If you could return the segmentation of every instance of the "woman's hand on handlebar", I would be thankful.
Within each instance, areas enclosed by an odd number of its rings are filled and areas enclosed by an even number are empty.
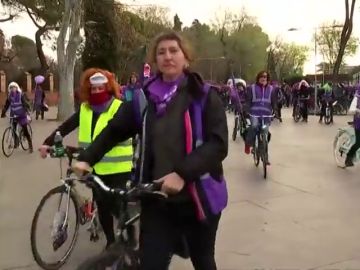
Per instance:
[[[178,174],[173,172],[159,179],[154,181],[156,183],[162,183],[161,190],[163,192],[169,195],[174,195],[178,193],[184,188],[185,182]]]
[[[39,149],[38,150],[40,153],[41,158],[45,159],[47,156],[49,152],[50,146],[46,145],[41,145]]]
[[[79,177],[81,177],[88,173],[92,171],[92,169],[90,165],[87,162],[79,161],[72,166],[73,168],[74,173]]]

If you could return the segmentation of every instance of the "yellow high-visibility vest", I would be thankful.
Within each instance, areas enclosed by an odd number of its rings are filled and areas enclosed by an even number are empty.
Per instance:
[[[79,146],[85,148],[89,146],[107,125],[121,106],[122,102],[118,99],[114,99],[108,109],[102,113],[100,115],[96,123],[92,138],[91,137],[91,129],[93,112],[87,103],[82,103],[80,110],[78,140]],[[119,143],[108,152],[105,155],[93,168],[97,174],[102,175],[130,172],[132,168],[133,149],[132,144],[132,139]]]

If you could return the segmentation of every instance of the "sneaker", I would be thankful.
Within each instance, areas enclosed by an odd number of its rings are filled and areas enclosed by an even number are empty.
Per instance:
[[[354,165],[353,161],[350,159],[346,159],[345,162],[345,166],[348,167],[353,167]]]
[[[249,145],[245,145],[245,152],[246,154],[250,154],[251,150],[251,147]]]
[[[282,123],[282,118],[279,118],[280,123]]]

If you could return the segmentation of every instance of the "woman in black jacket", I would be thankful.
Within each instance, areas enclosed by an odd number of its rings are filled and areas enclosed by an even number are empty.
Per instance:
[[[150,57],[159,71],[158,76],[150,80],[144,88],[148,104],[144,114],[144,101],[139,93],[135,95],[133,102],[123,104],[113,119],[86,151],[81,154],[75,168],[80,173],[91,170],[90,167],[100,159],[106,151],[117,143],[140,133],[143,147],[139,163],[140,181],[149,182],[156,180],[162,182],[162,191],[175,199],[165,203],[157,201],[143,201],[140,224],[140,257],[142,270],[167,270],[178,242],[184,237],[187,242],[191,259],[196,270],[216,270],[214,255],[216,233],[222,209],[226,207],[227,197],[225,182],[223,175],[222,162],[227,155],[228,145],[228,133],[225,113],[220,99],[214,90],[204,91],[206,87],[199,75],[187,70],[191,58],[187,45],[181,36],[173,32],[157,36]],[[194,104],[199,101],[203,102],[200,125],[203,129],[203,138],[195,137],[197,122],[194,116]],[[213,186],[213,194],[209,196],[208,184]],[[189,141],[193,142],[190,146],[193,150],[189,152]],[[190,126],[196,127],[189,133]]]

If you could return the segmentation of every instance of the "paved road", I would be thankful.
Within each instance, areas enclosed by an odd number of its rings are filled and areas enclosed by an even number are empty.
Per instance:
[[[345,124],[349,117],[335,118],[336,124],[330,127],[317,124],[317,118],[311,118],[308,124],[294,124],[288,110],[283,124],[275,123],[271,128],[273,135],[270,150],[272,164],[267,182],[262,179],[260,170],[254,167],[251,157],[243,154],[243,141],[230,142],[229,155],[225,162],[225,168],[230,194],[229,207],[224,211],[218,235],[217,248],[217,259],[220,270],[250,269],[360,269],[360,182],[358,168],[347,170],[338,169],[334,164],[332,156],[332,141],[337,128]],[[0,269],[39,269],[34,262],[30,250],[29,232],[32,217],[41,197],[52,187],[57,186],[58,164],[55,160],[41,160],[38,155],[17,151],[11,158],[7,159],[0,155]],[[69,261],[63,269],[72,270],[82,260],[101,250],[104,244],[102,241],[96,244],[89,243],[87,234],[82,230],[79,237],[79,242]],[[35,148],[39,145],[43,139],[58,123],[51,121],[33,122]],[[170,269],[192,269],[189,263],[176,258]],[[0,125],[1,133],[7,123],[2,118]],[[233,125],[233,118],[229,115],[229,130]],[[75,135],[67,141],[75,143]]]

